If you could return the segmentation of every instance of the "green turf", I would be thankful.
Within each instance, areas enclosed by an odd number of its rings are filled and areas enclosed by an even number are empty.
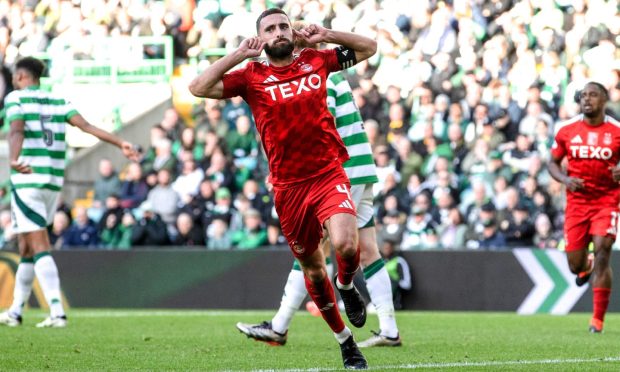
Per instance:
[[[256,322],[268,319],[274,312],[208,311],[154,311],[80,310],[72,309],[69,313],[70,326],[65,329],[37,329],[33,326],[45,316],[41,311],[26,311],[24,325],[17,328],[0,327],[0,371],[28,370],[33,371],[96,371],[100,370],[121,371],[139,370],[158,371],[201,371],[296,370],[332,371],[341,369],[341,359],[335,339],[322,320],[301,311],[293,321],[286,347],[274,347],[250,340],[236,330],[236,321]],[[620,371],[620,314],[608,314],[605,333],[595,335],[587,333],[589,314],[520,316],[508,313],[398,312],[397,317],[404,345],[399,348],[376,348],[363,350],[371,369],[393,371],[419,369],[468,371]],[[371,315],[365,328],[353,331],[359,341],[365,338],[378,326],[376,316]]]

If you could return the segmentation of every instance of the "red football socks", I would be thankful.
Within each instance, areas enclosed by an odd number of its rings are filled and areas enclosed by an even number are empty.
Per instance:
[[[356,272],[359,267],[360,261],[360,249],[358,248],[355,255],[351,258],[346,260],[342,257],[340,255],[336,254],[337,263],[338,267],[338,279],[341,285],[347,285],[352,282]]]
[[[310,296],[320,310],[322,316],[328,324],[331,329],[334,333],[340,333],[346,327],[340,315],[333,287],[329,278],[326,277],[321,283],[312,283],[308,278],[304,276],[307,290]]]
[[[600,321],[600,327],[602,330],[602,324],[608,307],[611,290],[610,288],[604,288],[601,287],[597,288],[593,288],[593,320],[597,320]]]

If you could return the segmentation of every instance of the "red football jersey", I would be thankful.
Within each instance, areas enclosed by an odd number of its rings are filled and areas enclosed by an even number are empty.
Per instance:
[[[566,156],[568,161],[568,167],[567,172],[570,177],[580,178],[584,180],[584,188],[575,192],[567,191],[567,201],[587,203],[595,207],[599,205],[612,205],[617,206],[620,201],[620,185],[613,180],[610,167],[615,167],[620,160],[620,123],[606,115],[604,124],[597,126],[590,126],[583,120],[583,116],[579,115],[563,124],[557,133],[551,152],[554,158],[560,159]]]
[[[301,181],[319,174],[341,164],[349,159],[346,149],[336,129],[333,117],[328,109],[326,101],[326,83],[329,73],[341,69],[335,50],[324,50],[304,49],[289,66],[277,67],[264,62],[250,62],[243,68],[225,74],[222,79],[224,86],[223,99],[239,95],[248,103],[251,109],[268,159],[272,181],[277,187]]]

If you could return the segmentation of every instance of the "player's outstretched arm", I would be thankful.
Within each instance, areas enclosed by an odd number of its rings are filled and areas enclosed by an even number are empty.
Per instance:
[[[294,31],[295,36],[303,39],[309,44],[327,43],[338,44],[354,50],[357,63],[360,62],[370,57],[376,53],[377,47],[376,41],[364,36],[348,32],[344,32],[327,29],[321,26],[315,24],[311,24],[298,31]]]
[[[23,144],[24,138],[24,132],[25,122],[22,120],[15,120],[10,123],[10,128],[8,136],[10,165],[11,169],[16,171],[20,173],[31,173],[32,171],[29,165],[19,161],[19,156],[21,152]]]
[[[238,49],[218,60],[207,68],[189,84],[189,91],[196,97],[212,98],[217,99],[222,98],[224,87],[222,81],[223,75],[235,66],[248,58],[258,57],[262,52],[265,45],[258,37],[253,37],[242,41]]]
[[[139,153],[136,146],[129,142],[123,140],[119,137],[95,126],[91,124],[79,114],[76,114],[69,119],[70,124],[89,134],[93,135],[99,139],[119,147],[125,156],[132,161],[139,161]]]

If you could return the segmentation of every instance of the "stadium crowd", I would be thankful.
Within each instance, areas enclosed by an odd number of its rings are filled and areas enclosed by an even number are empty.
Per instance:
[[[555,130],[561,122],[580,113],[573,96],[589,80],[599,81],[610,91],[609,115],[620,118],[620,16],[616,1],[594,0],[492,0],[412,1],[402,0],[326,1],[122,1],[0,1],[0,97],[10,90],[10,66],[18,56],[44,51],[54,39],[89,35],[173,35],[175,42],[176,63],[186,63],[189,58],[201,58],[203,50],[220,47],[235,48],[243,38],[255,35],[255,17],[268,6],[282,6],[292,18],[371,36],[378,41],[378,55],[346,72],[373,148],[379,179],[374,189],[378,239],[405,250],[434,249],[476,249],[499,250],[515,247],[563,248],[563,186],[550,177],[546,167]],[[185,123],[173,107],[150,131],[151,145],[141,161],[116,170],[106,158],[100,161],[92,208],[63,206],[57,213],[51,234],[55,248],[128,249],[141,246],[190,246],[209,249],[246,249],[285,244],[264,180],[268,171],[248,106],[238,97],[222,103],[206,99],[193,109],[191,122]],[[6,186],[0,192],[0,245],[12,245]],[[75,42],[88,59],[89,46]]]

